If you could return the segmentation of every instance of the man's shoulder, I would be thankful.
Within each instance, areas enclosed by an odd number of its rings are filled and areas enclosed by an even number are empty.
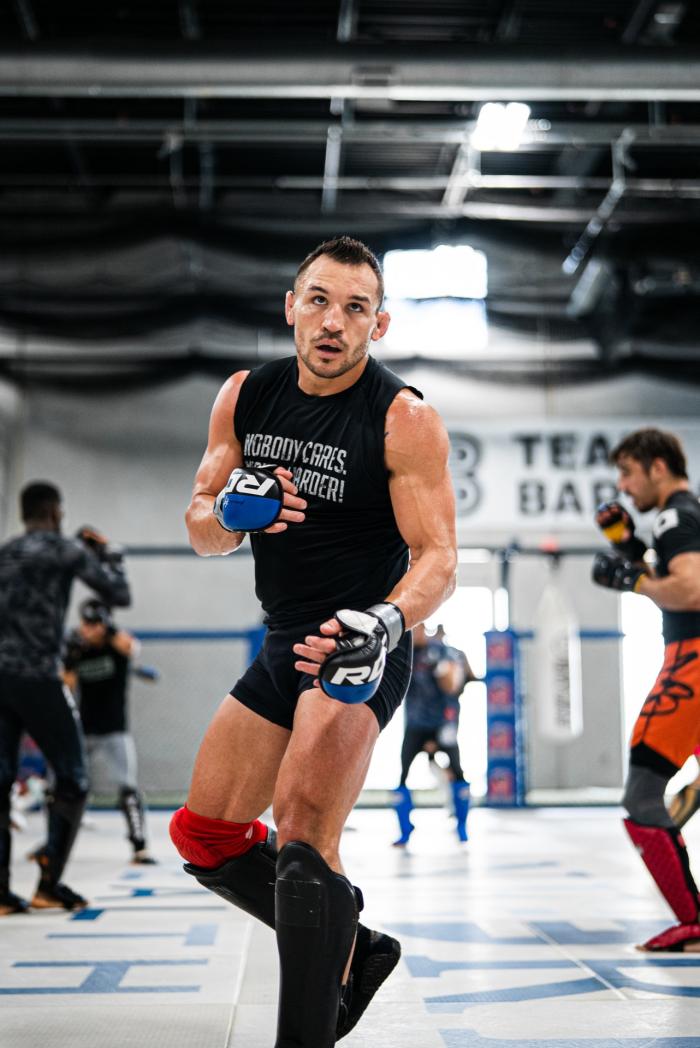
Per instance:
[[[670,498],[653,523],[653,534],[655,539],[662,539],[665,535],[669,535],[678,529],[685,531],[697,531],[700,535],[700,503],[695,495],[689,491],[682,491],[675,494]]]
[[[273,381],[286,375],[294,366],[296,362],[296,356],[287,356],[267,361],[254,367],[249,370],[245,379],[244,384],[253,384],[263,381]]]

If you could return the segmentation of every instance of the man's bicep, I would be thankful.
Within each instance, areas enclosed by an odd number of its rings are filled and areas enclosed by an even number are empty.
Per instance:
[[[401,534],[412,550],[418,552],[427,546],[455,546],[455,505],[453,489],[448,467],[449,441],[440,420],[435,416],[422,427],[417,440],[414,436],[409,446],[408,438],[393,448],[390,463],[394,462],[389,484],[395,517]]]
[[[681,551],[673,556],[668,563],[668,570],[671,575],[681,578],[695,580],[700,579],[700,551]]]

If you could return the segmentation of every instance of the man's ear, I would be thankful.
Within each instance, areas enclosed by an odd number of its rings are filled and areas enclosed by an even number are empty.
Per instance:
[[[294,318],[293,309],[295,301],[295,295],[293,290],[287,290],[285,298],[285,315],[286,321],[289,326],[293,326],[294,322]]]
[[[377,322],[371,337],[372,341],[377,341],[385,335],[390,323],[390,314],[386,311],[381,310],[377,312]]]
[[[668,468],[664,459],[656,458],[652,460],[649,471],[649,475],[653,481],[660,481],[668,472]]]

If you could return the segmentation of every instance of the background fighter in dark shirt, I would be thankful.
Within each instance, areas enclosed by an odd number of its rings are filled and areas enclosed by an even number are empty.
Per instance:
[[[129,632],[116,626],[108,606],[97,599],[87,599],[80,605],[80,625],[67,636],[64,654],[64,681],[78,701],[86,746],[91,790],[111,789],[117,794],[119,807],[125,817],[128,837],[133,849],[132,860],[135,864],[151,864],[155,862],[147,848],[144,803],[137,784],[137,760],[134,740],[128,729],[128,685],[131,671],[148,680],[154,680],[154,670],[133,666],[133,660],[138,654],[140,642]]]
[[[646,546],[635,534],[631,517],[618,502],[600,507],[597,520],[617,551],[597,555],[592,576],[600,585],[646,595],[663,610],[664,664],[635,724],[631,741],[630,764],[623,802],[629,816],[625,821],[626,829],[679,923],[646,942],[644,950],[680,950],[696,948],[700,942],[699,892],[691,873],[685,843],[663,800],[667,783],[700,744],[700,503],[689,490],[685,457],[676,436],[653,429],[643,429],[628,436],[614,449],[611,456],[619,471],[618,486],[641,512],[660,510],[652,528],[656,563],[654,575],[644,559]]]
[[[60,492],[53,485],[39,481],[25,487],[21,494],[21,510],[26,532],[0,546],[0,915],[23,911],[28,905],[9,889],[10,838],[9,823],[11,789],[17,773],[20,737],[23,731],[31,734],[53,770],[54,782],[48,805],[48,834],[46,843],[35,855],[41,870],[39,884],[31,903],[35,908],[74,908],[85,905],[85,900],[59,881],[79,827],[88,787],[82,738],[77,711],[71,697],[60,678],[60,658],[66,610],[73,581],[76,576],[114,605],[128,606],[131,597],[119,554],[97,532],[82,528],[80,538],[70,539],[60,535],[62,513]]]
[[[436,752],[446,753],[449,763],[449,777],[458,838],[463,842],[467,840],[466,824],[469,807],[469,785],[464,778],[457,738],[459,706],[459,697],[465,684],[475,679],[463,653],[449,646],[438,635],[429,637],[423,624],[418,624],[413,631],[414,644],[412,673],[405,701],[405,728],[401,754],[401,777],[398,789],[394,791],[396,811],[401,835],[394,843],[397,847],[406,845],[415,827],[410,819],[413,803],[407,780],[411,765],[419,753],[425,750],[432,756]]]
[[[410,628],[433,612],[453,590],[456,562],[453,495],[447,466],[448,440],[440,419],[414,392],[367,354],[371,343],[385,334],[390,318],[382,309],[383,281],[377,261],[364,245],[345,236],[320,246],[304,260],[286,300],[286,320],[295,330],[296,357],[235,375],[223,386],[212,411],[207,449],[197,476],[187,519],[192,545],[200,555],[230,554],[252,530],[257,590],[270,628],[261,653],[219,708],[199,750],[187,805],[171,821],[171,837],[198,880],[276,928],[281,974],[276,1048],[327,1048],[351,1029],[398,958],[399,944],[358,924],[361,895],[343,875],[338,849],[342,828],[362,786],[377,736],[403,698],[410,669]],[[272,803],[278,840],[257,818]]]

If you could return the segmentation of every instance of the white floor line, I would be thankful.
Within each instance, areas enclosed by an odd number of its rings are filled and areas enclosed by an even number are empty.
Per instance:
[[[225,1037],[223,1048],[231,1048],[231,1040],[235,1023],[236,1011],[242,990],[253,934],[254,923],[252,918],[248,918],[245,927],[240,964],[237,978],[234,989],[230,1015]]]

